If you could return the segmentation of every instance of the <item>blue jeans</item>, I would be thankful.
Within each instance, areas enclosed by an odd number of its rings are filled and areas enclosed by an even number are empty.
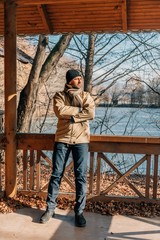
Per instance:
[[[85,207],[86,201],[86,175],[87,171],[88,149],[88,143],[70,145],[65,143],[57,142],[56,142],[54,147],[53,158],[52,157],[53,165],[53,170],[50,179],[48,189],[48,193],[47,202],[48,210],[52,210],[55,209],[57,204],[56,201],[59,191],[61,180],[63,176],[66,165],[70,152],[72,152],[73,159],[74,163],[75,185],[76,189],[76,203],[74,209],[75,213],[80,215],[83,211]]]

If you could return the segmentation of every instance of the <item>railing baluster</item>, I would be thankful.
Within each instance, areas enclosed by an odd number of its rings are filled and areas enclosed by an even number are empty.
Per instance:
[[[150,173],[151,159],[151,155],[147,155],[147,159],[145,160],[147,160],[146,165],[146,184],[145,195],[148,199],[149,198],[150,186]]]
[[[90,155],[90,163],[89,178],[89,194],[93,194],[93,187],[94,173],[94,152],[91,152]]]
[[[40,152],[41,151],[37,150],[37,154],[36,169],[36,190],[39,191],[40,189]]]
[[[120,177],[124,175],[119,171],[119,170],[115,164],[109,160],[109,158],[102,153],[98,154],[101,156],[101,160],[102,159],[116,172]],[[133,191],[140,197],[144,197],[138,189],[126,178],[125,177],[123,181],[128,184]]]
[[[30,150],[30,190],[34,190],[34,150]]]
[[[0,160],[0,191],[2,191],[2,164]]]
[[[153,198],[156,199],[157,197],[157,192],[158,178],[158,155],[154,155],[154,170],[153,185]]]
[[[27,190],[27,180],[28,176],[27,167],[27,161],[28,163],[27,159],[28,157],[27,150],[23,150],[23,190]]]
[[[122,175],[117,179],[108,187],[106,187],[108,188],[101,193],[105,194],[108,193],[117,183],[123,180],[124,180],[125,177],[129,176],[131,172],[132,172],[145,161],[146,161],[146,155],[143,157],[137,162],[128,170]]]
[[[96,191],[97,195],[101,194],[100,193],[100,187],[101,173],[101,158],[99,154],[98,153],[97,160],[97,176]]]

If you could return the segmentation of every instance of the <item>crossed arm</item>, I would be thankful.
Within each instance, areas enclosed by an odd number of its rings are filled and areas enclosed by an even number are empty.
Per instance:
[[[91,94],[87,93],[87,96],[84,101],[82,109],[78,108],[80,107],[70,106],[66,105],[64,95],[58,93],[57,92],[54,98],[54,111],[56,115],[58,118],[67,119],[72,119],[73,122],[82,122],[84,121],[93,119],[95,115],[95,104],[93,98],[89,95]]]

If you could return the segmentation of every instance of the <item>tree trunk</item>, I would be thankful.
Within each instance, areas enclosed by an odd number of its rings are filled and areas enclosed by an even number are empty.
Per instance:
[[[85,91],[90,92],[91,92],[92,88],[92,83],[93,67],[94,56],[95,42],[95,36],[94,34],[90,34],[89,37],[88,47],[87,54],[86,63],[85,72],[84,89]]]
[[[64,53],[70,42],[72,37],[72,33],[68,35],[63,35],[53,49],[44,62],[46,51],[46,47],[48,43],[48,41],[46,37],[41,35],[39,38],[39,41],[37,50],[27,84],[21,92],[20,97],[18,108],[18,114],[17,118],[18,120],[17,127],[17,131],[20,132],[29,132],[33,114],[34,114],[38,92],[45,82],[47,81],[51,74],[53,70]]]

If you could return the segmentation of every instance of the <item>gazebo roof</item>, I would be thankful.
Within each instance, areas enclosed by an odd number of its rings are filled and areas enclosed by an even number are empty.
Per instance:
[[[109,33],[107,32],[145,31],[160,30],[160,0],[15,0],[17,7],[17,34],[23,34],[27,35],[38,34],[55,34],[71,32],[73,33],[104,32]],[[4,7],[3,9],[4,0],[0,0],[0,34],[4,35]]]

